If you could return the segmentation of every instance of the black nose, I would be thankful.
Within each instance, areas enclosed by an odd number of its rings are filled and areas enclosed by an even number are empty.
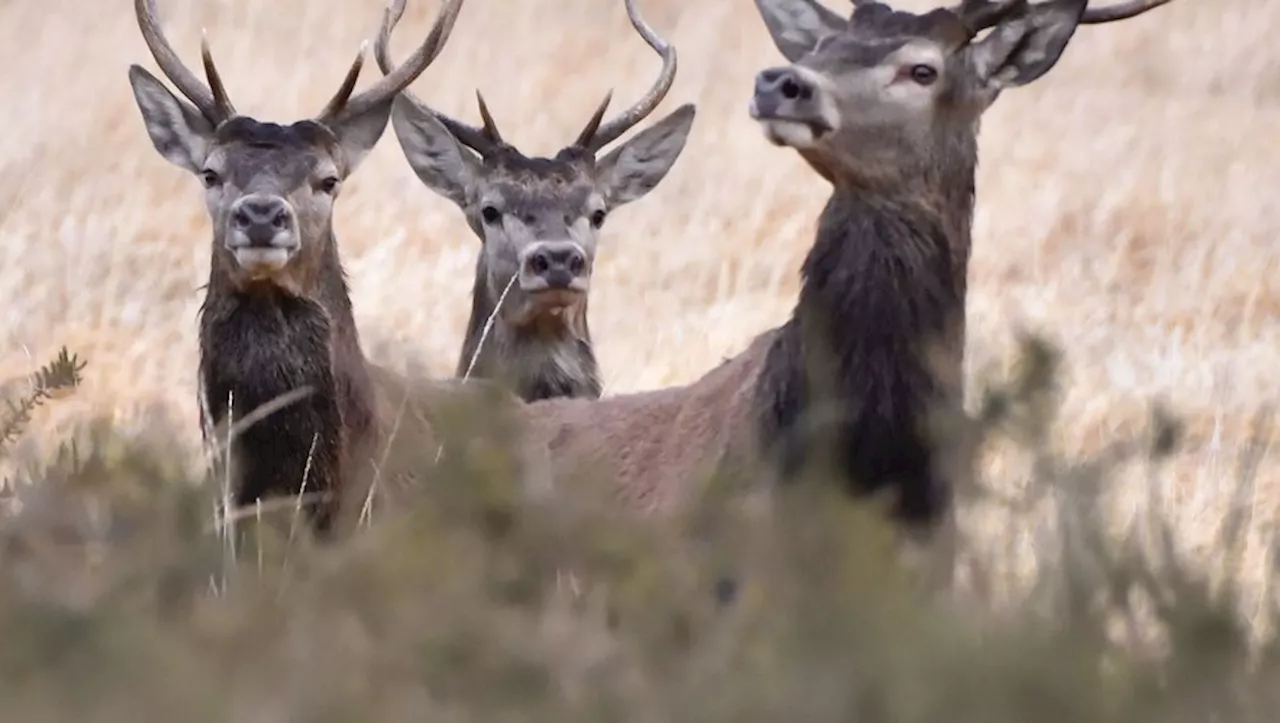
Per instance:
[[[576,245],[567,247],[542,247],[530,254],[527,261],[528,269],[532,274],[544,279],[553,287],[565,287],[576,277],[581,275],[586,265],[586,257]]]
[[[765,106],[772,107],[788,101],[807,101],[813,98],[815,91],[813,84],[792,67],[778,67],[764,70],[757,74],[754,89],[755,99],[758,107]]]
[[[269,246],[276,235],[289,229],[291,221],[288,207],[282,199],[270,197],[252,197],[241,200],[236,206],[232,215],[232,224],[248,238],[252,246]]]

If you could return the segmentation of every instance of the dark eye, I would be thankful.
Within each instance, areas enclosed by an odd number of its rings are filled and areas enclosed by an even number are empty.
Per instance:
[[[336,189],[340,181],[337,177],[331,176],[322,180],[317,186],[320,191],[327,194],[333,193]]]
[[[483,221],[487,224],[496,224],[501,220],[502,216],[501,212],[495,207],[490,205],[483,207],[481,214]]]
[[[911,67],[910,72],[911,77],[914,81],[923,86],[927,86],[936,81],[938,74],[936,69],[926,64],[918,64]]]
[[[205,169],[200,174],[202,182],[206,188],[211,188],[220,184],[221,182],[221,178],[216,172],[209,169]]]
[[[590,222],[593,227],[600,228],[603,224],[607,215],[604,210],[598,210],[590,215]]]

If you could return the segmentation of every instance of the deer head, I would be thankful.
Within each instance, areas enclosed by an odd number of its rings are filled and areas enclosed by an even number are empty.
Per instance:
[[[940,156],[955,153],[957,144],[975,137],[979,117],[1003,89],[1024,85],[1041,77],[1055,65],[1078,25],[1126,19],[1170,1],[1148,0],[1097,9],[1086,9],[1087,0],[1050,0],[1034,4],[1025,0],[962,0],[958,5],[918,15],[899,11],[875,0],[853,0],[854,9],[848,21],[812,0],[754,0],[777,47],[791,64],[760,71],[749,110],[771,142],[796,148],[823,177],[874,184],[930,175]]]
[[[633,0],[626,0],[627,11],[634,28],[664,61],[653,88],[634,105],[610,121],[602,122],[611,95],[607,94],[575,141],[551,158],[530,158],[504,141],[480,94],[476,94],[483,126],[476,128],[429,108],[405,90],[396,101],[391,121],[409,164],[427,187],[461,207],[471,228],[482,241],[489,296],[495,299],[515,280],[500,313],[510,323],[526,325],[586,297],[600,231],[610,211],[646,195],[662,180],[682,151],[695,114],[693,104],[684,105],[600,158],[597,152],[646,118],[663,99],[674,80],[677,66],[676,50],[640,18]],[[404,0],[396,0],[388,10],[374,52],[383,73],[391,67],[387,46],[390,33],[403,10]]]
[[[179,99],[154,76],[137,64],[129,66],[129,79],[146,128],[157,151],[170,162],[196,175],[204,185],[206,204],[214,229],[214,269],[224,271],[239,285],[263,281],[285,287],[304,287],[313,282],[326,239],[331,239],[332,209],[342,183],[358,166],[384,132],[395,95],[426,68],[443,47],[461,8],[462,0],[446,0],[431,33],[407,61],[364,92],[352,95],[365,55],[363,45],[336,94],[316,117],[286,125],[262,122],[236,111],[215,67],[206,37],[201,48],[207,87],[181,61],[160,28],[154,0],[134,0],[139,29],[159,67],[189,102]]]

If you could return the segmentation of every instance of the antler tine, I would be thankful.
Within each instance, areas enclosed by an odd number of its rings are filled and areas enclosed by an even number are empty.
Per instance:
[[[454,119],[428,106],[404,87],[399,93],[405,100],[436,117],[457,140],[483,155],[492,150],[496,144],[489,138],[484,130]],[[383,74],[389,77],[393,66],[390,58],[389,47],[390,35],[403,14],[406,5],[405,0],[393,0],[385,10],[381,27],[375,42],[374,55],[378,65]]]
[[[214,104],[225,117],[229,118],[237,114],[213,60],[207,34],[202,28],[201,55],[202,63],[212,96]]]
[[[439,54],[447,40],[459,14],[463,0],[446,0],[431,31],[424,41],[405,62],[391,71],[383,70],[385,75],[376,85],[352,97],[354,81],[362,65],[364,45],[348,73],[342,86],[317,117],[322,123],[359,115],[378,105],[387,101],[399,93],[422,73]],[[395,15],[397,20],[404,9],[404,0],[393,0],[393,5],[384,16],[384,26],[389,15],[397,8]]]
[[[479,111],[481,115],[483,124],[482,131],[489,140],[496,144],[501,144],[503,141],[496,125],[479,90],[477,88],[476,97]]]
[[[1015,9],[1026,4],[1027,0],[964,0],[953,9],[954,12],[974,35],[995,25]]]
[[[1133,0],[1133,1],[1105,7],[1087,9],[1079,22],[1083,24],[1095,24],[1128,19],[1170,2],[1172,0]]]
[[[648,116],[664,98],[673,83],[677,68],[677,52],[671,44],[660,37],[643,19],[639,14],[634,0],[625,0],[625,6],[633,27],[642,37],[663,59],[663,65],[657,80],[648,92],[632,106],[618,116],[598,128],[585,143],[579,144],[587,150],[595,152],[614,140]]]
[[[573,144],[578,147],[586,148],[589,143],[598,130],[604,114],[612,98],[612,91],[608,91],[605,96]]]
[[[205,71],[216,88],[211,91],[181,60],[165,36],[159,22],[155,0],[134,0],[135,12],[141,33],[153,56],[162,71],[183,95],[187,97],[214,126],[231,117],[234,113],[208,51],[207,43],[202,43],[202,55],[205,59]]]

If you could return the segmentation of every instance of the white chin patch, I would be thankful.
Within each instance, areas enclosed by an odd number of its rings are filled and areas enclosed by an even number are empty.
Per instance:
[[[789,146],[795,148],[807,148],[813,146],[817,140],[812,128],[808,123],[774,119],[760,120],[761,126],[767,139],[776,145]]]
[[[266,274],[281,271],[291,258],[291,250],[282,248],[241,248],[234,251],[236,261],[246,270],[256,274]]]

